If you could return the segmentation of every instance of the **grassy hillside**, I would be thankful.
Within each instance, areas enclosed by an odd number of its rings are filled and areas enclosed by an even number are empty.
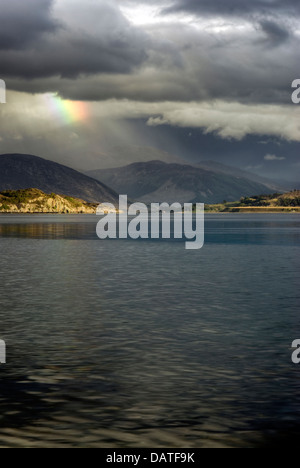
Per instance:
[[[90,214],[95,213],[97,205],[85,202],[79,199],[55,194],[47,194],[37,189],[25,189],[27,190],[9,191],[0,192],[0,213],[65,213],[76,214],[83,213]]]

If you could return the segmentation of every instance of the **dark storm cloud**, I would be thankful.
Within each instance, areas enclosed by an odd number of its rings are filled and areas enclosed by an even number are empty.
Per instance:
[[[299,0],[219,0],[175,0],[171,5],[163,9],[163,13],[187,12],[195,14],[200,14],[215,15],[219,16],[223,15],[232,17],[233,16],[262,15],[289,13],[300,13],[300,4]]]
[[[32,42],[38,40],[40,36],[45,33],[54,32],[57,27],[57,23],[51,16],[51,12],[52,0],[3,0],[1,4],[0,50],[6,50],[23,49]]]
[[[289,30],[285,27],[275,22],[270,20],[265,19],[260,21],[260,25],[262,29],[262,31],[266,34],[267,38],[268,41],[270,45],[277,46],[284,42],[288,41],[291,37],[291,34]]]
[[[0,50],[1,76],[6,77],[32,79],[58,76],[72,78],[77,78],[80,74],[113,73],[128,73],[135,67],[144,62],[147,57],[146,46],[148,39],[147,35],[130,24],[127,20],[113,4],[106,1],[99,1],[93,10],[98,22],[92,17],[93,12],[81,20],[80,12],[74,3],[71,14],[71,18],[75,17],[77,23],[69,25],[63,21],[53,19],[50,15],[50,7],[53,0],[10,0],[15,10],[9,5],[4,12],[6,23],[4,31],[1,24],[0,38],[1,39]],[[85,4],[79,7],[84,10]],[[1,10],[1,20],[3,15]]]
[[[146,59],[147,55],[141,44],[143,41],[143,36],[136,42],[134,35],[129,35],[125,38],[110,38],[107,36],[97,40],[79,35],[73,37],[67,33],[63,32],[59,37],[52,38],[51,41],[36,45],[36,47],[27,51],[6,51],[0,52],[1,68],[1,74],[6,76],[30,79],[59,76],[63,78],[77,78],[80,74],[115,73],[129,73],[134,67],[139,65]]]
[[[261,0],[247,1],[233,0],[165,2],[136,0],[101,0],[84,2],[63,0],[54,3],[51,10],[51,0],[9,0],[16,6],[20,4],[20,11],[4,7],[5,27],[6,39],[0,48],[0,68],[1,78],[6,79],[9,89],[34,93],[43,92],[57,92],[65,98],[80,100],[130,99],[136,101],[205,101],[213,99],[237,101],[247,103],[290,103],[290,85],[298,74],[298,37],[291,22],[294,16],[286,14],[290,8],[299,9],[299,3],[288,0],[284,2]],[[141,27],[135,26],[128,20],[120,7],[127,5],[144,5],[155,5],[158,12],[170,5],[179,10],[200,13],[195,23],[180,22],[180,18],[163,15],[164,22],[160,22],[160,15],[156,17],[157,23]],[[220,26],[219,30],[210,29],[208,20],[201,17],[202,13],[215,14]],[[30,8],[33,14],[25,16],[26,8]],[[233,21],[225,21],[224,17],[230,15]],[[9,30],[19,33],[9,35]],[[280,17],[274,14],[282,12]],[[244,18],[234,18],[239,15]]]

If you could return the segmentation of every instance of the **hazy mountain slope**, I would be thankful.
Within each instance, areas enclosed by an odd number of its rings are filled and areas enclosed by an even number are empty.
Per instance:
[[[109,201],[114,202],[118,199],[115,192],[100,182],[89,177],[70,168],[32,155],[14,154],[9,154],[0,156],[0,191],[9,190],[15,190],[31,188],[36,188],[46,193],[55,193],[79,198],[88,202],[96,202]]]
[[[245,178],[258,183],[265,185],[274,191],[290,189],[292,187],[288,187],[289,184],[286,182],[281,182],[283,183],[266,178],[245,170],[213,161],[200,161],[199,163],[195,164],[195,166],[206,170],[215,172],[223,174],[232,175],[232,176]]]
[[[154,161],[146,163],[136,163],[125,167],[89,172],[93,177],[101,179],[105,183],[109,185],[120,194],[127,194],[130,198],[147,202],[159,202],[163,201],[170,202],[176,201],[185,202],[195,202],[216,203],[224,201],[222,200],[234,201],[243,196],[249,196],[254,194],[271,193],[273,190],[266,186],[247,179],[226,174],[209,171],[200,168],[187,165],[171,164],[167,164],[160,161]]]

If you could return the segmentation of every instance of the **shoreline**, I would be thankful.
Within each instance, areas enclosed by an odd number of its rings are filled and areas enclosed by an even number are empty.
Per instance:
[[[273,207],[267,208],[269,207],[262,207],[261,209],[258,207],[249,207],[245,208],[241,207],[236,207],[234,208],[229,208],[222,210],[221,208],[220,210],[212,208],[213,209],[205,209],[205,214],[210,214],[208,213],[215,214],[259,214],[257,213],[266,214],[281,214],[285,213],[290,214],[300,214],[300,208],[295,208]]]
[[[260,209],[257,207],[249,207],[245,208],[235,208],[222,210],[205,208],[205,215],[210,214],[275,214],[300,214],[300,208],[283,208],[281,207],[277,209],[275,207],[269,208],[269,209],[265,207]],[[47,212],[43,211],[14,211],[4,211],[0,212],[0,218],[13,215],[23,215],[27,216],[38,215],[69,216],[76,216],[80,215],[93,216],[99,216],[96,211],[94,212],[78,212],[74,213],[57,211],[58,212],[51,211]],[[115,213],[118,214],[118,212]]]

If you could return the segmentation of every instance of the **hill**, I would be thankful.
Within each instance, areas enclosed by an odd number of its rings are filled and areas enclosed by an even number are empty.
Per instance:
[[[205,169],[185,164],[168,164],[161,161],[152,161],[144,163],[136,163],[120,168],[102,170],[89,172],[88,174],[102,181],[110,186],[119,194],[126,194],[132,199],[148,203],[151,202],[194,202],[215,203],[226,201],[234,201],[244,196],[249,196],[255,193],[272,193],[274,190],[264,184],[253,181],[246,178]]]
[[[93,204],[87,203],[82,200],[66,196],[61,196],[53,193],[51,194],[47,194],[37,189],[26,189],[28,190],[10,191],[5,191],[0,194],[0,213],[54,213],[77,214],[81,213],[90,214],[94,214],[96,211],[97,204]]]
[[[9,154],[0,156],[0,191],[27,189],[34,187],[46,193],[56,193],[73,197],[79,198],[88,202],[110,202],[114,203],[118,198],[116,193],[105,185],[100,182],[63,165],[34,156],[21,154]]]
[[[270,195],[264,195],[248,197],[244,197],[239,201],[232,203],[210,205],[206,206],[206,211],[219,212],[268,212],[300,212],[300,191],[296,190],[291,192],[283,194],[277,193]]]

